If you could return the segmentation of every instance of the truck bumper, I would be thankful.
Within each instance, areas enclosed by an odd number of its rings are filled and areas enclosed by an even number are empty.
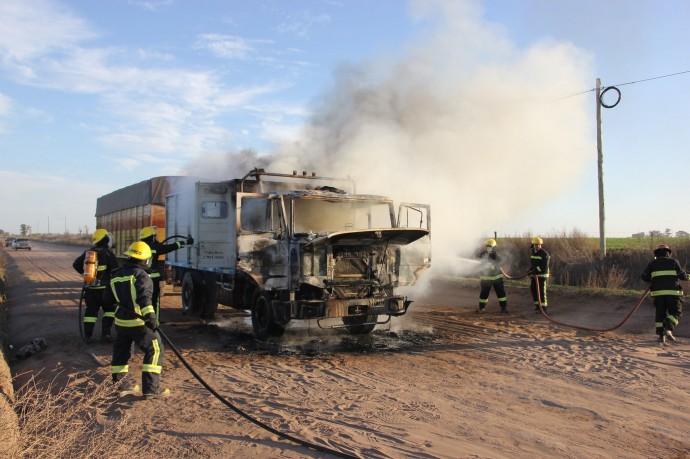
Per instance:
[[[397,316],[404,315],[412,301],[402,296],[393,296],[395,297],[377,298],[351,299],[335,299],[323,301],[319,300],[298,300],[290,303],[291,319],[310,319],[337,318],[350,316],[373,315],[390,315]]]

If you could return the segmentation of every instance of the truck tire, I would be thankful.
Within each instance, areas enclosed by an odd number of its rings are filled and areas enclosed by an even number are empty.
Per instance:
[[[215,274],[211,273],[205,273],[201,284],[201,316],[205,319],[212,319],[217,311],[218,303],[217,291],[216,287]]]
[[[342,321],[349,333],[353,335],[358,335],[371,333],[376,326],[376,323],[378,319],[378,315],[365,315],[361,316],[342,317]]]
[[[181,289],[181,293],[182,313],[185,315],[198,314],[200,313],[199,308],[200,308],[199,301],[199,290],[195,283],[192,275],[189,271],[183,274]]]
[[[217,309],[217,299],[213,274],[206,274],[187,272],[183,275],[181,296],[183,314],[198,315],[205,319],[212,319]]]
[[[283,335],[285,330],[285,326],[281,324],[276,323],[273,309],[271,305],[271,296],[265,292],[260,292],[255,298],[251,312],[254,335],[256,339],[263,341],[271,337],[279,337]]]

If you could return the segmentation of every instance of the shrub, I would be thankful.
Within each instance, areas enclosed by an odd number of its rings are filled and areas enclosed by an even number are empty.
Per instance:
[[[550,272],[551,271],[550,282],[554,284],[595,288],[645,290],[649,285],[640,279],[641,272],[653,258],[653,250],[659,243],[666,243],[673,248],[673,257],[680,261],[681,266],[685,268],[690,257],[690,238],[667,238],[659,239],[645,238],[642,244],[638,239],[631,248],[609,249],[603,260],[599,255],[599,238],[591,238],[576,230],[568,234],[564,232],[543,236],[544,246],[551,256]],[[515,277],[525,274],[530,265],[529,251],[532,234],[526,234],[520,237],[502,239],[500,243],[506,262],[504,269]]]

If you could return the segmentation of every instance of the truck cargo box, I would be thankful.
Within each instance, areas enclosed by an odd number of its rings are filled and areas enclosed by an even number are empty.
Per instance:
[[[179,176],[158,176],[114,191],[97,199],[96,214],[97,228],[107,229],[113,235],[116,255],[121,256],[126,251],[130,244],[138,240],[140,230],[145,227],[152,226],[157,227],[157,236],[160,241],[165,237],[165,198],[170,192],[187,181],[193,182],[194,178]]]

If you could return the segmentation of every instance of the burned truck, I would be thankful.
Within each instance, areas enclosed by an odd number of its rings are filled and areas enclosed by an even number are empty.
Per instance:
[[[430,267],[431,245],[430,238],[431,224],[430,205],[401,202],[396,215],[393,200],[384,196],[356,194],[354,183],[347,179],[328,178],[305,173],[281,174],[255,169],[240,179],[218,182],[195,182],[193,187],[173,192],[166,199],[166,234],[193,234],[195,242],[192,247],[169,253],[165,263],[172,267],[173,275],[181,284],[183,312],[209,318],[215,314],[219,305],[250,311],[254,335],[261,340],[282,335],[288,323],[294,320],[313,320],[322,328],[344,328],[352,334],[368,334],[379,324],[406,313],[412,301],[396,292],[397,287],[413,285],[423,271]]]

